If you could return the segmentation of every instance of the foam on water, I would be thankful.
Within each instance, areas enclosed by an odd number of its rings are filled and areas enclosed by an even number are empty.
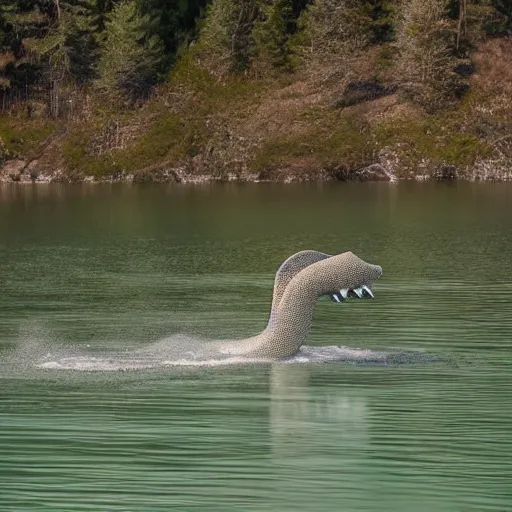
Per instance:
[[[114,372],[156,370],[175,367],[211,367],[269,363],[268,360],[226,354],[219,350],[219,341],[210,341],[179,334],[164,338],[139,348],[131,347],[121,350],[98,350],[87,345],[77,346],[69,346],[58,344],[53,338],[50,332],[38,326],[22,333],[14,347],[8,351],[4,351],[0,360],[0,376],[32,376],[35,370],[53,371],[62,370],[85,372]],[[294,356],[276,362],[282,364],[336,363],[347,364],[385,365],[427,363],[440,360],[438,356],[420,351],[388,350],[379,351],[362,348],[330,345],[331,346],[302,346]]]
[[[68,354],[60,353],[49,353],[34,363],[35,368],[49,370],[65,370],[106,372],[148,370],[170,367],[207,367],[269,363],[268,360],[249,358],[217,355],[213,356],[209,350],[201,351],[187,351],[186,355],[176,356],[173,344],[167,339],[140,350],[128,352],[100,355],[81,353]],[[276,362],[284,364],[333,363],[387,365],[398,364],[409,364],[439,361],[436,356],[422,352],[408,351],[378,351],[340,346],[325,346],[321,347],[303,346],[296,355]],[[165,344],[169,344],[169,351],[164,350]],[[208,344],[203,342],[207,348]]]

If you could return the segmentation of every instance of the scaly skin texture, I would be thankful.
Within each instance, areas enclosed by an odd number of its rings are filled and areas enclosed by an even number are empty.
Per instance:
[[[219,348],[222,353],[260,359],[275,360],[295,355],[308,335],[316,302],[320,296],[337,294],[341,290],[359,290],[364,286],[370,288],[373,283],[382,273],[382,267],[365,262],[350,252],[332,256],[314,251],[302,251],[288,258],[281,266],[276,274],[272,306],[269,321],[265,330],[256,336],[242,340],[221,342]]]

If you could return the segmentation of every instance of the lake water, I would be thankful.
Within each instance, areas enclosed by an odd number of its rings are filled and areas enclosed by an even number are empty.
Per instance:
[[[512,187],[502,184],[403,184],[384,184],[161,186],[7,186],[0,189],[0,512],[307,511],[472,512],[512,511]],[[135,371],[78,371],[36,368],[39,362],[75,354],[105,360],[146,348],[162,350],[162,340],[183,333],[202,338],[245,337],[259,332],[266,325],[275,270],[286,257],[305,248],[334,254],[349,250],[385,269],[374,289],[376,299],[336,305],[326,299],[318,302],[307,345],[316,351],[333,344],[379,351],[403,350],[435,356],[391,365],[344,363],[263,364],[189,367],[163,366]]]

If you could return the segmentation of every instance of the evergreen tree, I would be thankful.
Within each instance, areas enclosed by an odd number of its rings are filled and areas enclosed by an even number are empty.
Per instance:
[[[94,0],[75,0],[71,2],[61,1],[58,5],[46,34],[42,37],[24,39],[24,46],[39,58],[46,61],[52,81],[68,81],[73,80],[81,82],[85,81],[93,76],[94,68],[98,55],[98,45],[96,40],[97,32],[97,8]]]
[[[364,48],[373,40],[371,31],[372,19],[370,15],[370,6],[368,2],[362,2],[358,0],[315,0],[304,13],[301,22],[304,31],[305,31],[310,53],[319,57],[333,55],[350,55],[354,52]]]
[[[27,54],[24,44],[25,39],[42,37],[45,33],[50,21],[48,11],[36,0],[27,0],[23,1],[7,0],[2,6],[0,13],[0,30],[2,34],[0,45],[0,80],[2,84],[2,89],[23,90],[26,94],[32,84],[40,79],[40,64],[31,60]]]
[[[476,45],[483,40],[486,35],[487,30],[490,29],[490,24],[496,17],[496,12],[492,5],[492,0],[451,0],[448,4],[448,12],[450,17],[455,20],[456,31],[455,46],[456,50],[460,55],[467,54],[473,50]]]
[[[253,36],[255,48],[255,53],[263,60],[278,68],[289,69],[292,67],[291,51],[288,43],[295,23],[294,16],[293,4],[292,0],[262,0],[260,4],[260,12],[259,19],[255,24],[253,31]]]
[[[9,38],[9,29],[5,14],[13,6],[9,5],[5,5],[0,12],[0,91],[4,91],[9,88],[11,83],[8,74],[8,68],[15,61],[14,55],[11,50]]]
[[[139,0],[139,5],[142,14],[148,14],[152,21],[152,33],[156,35],[162,40],[168,60],[172,61],[181,44],[189,42],[196,34],[197,22],[203,10],[208,2],[205,0],[177,0],[173,1],[165,0]]]
[[[399,56],[396,69],[396,80],[408,97],[428,109],[435,108],[441,108],[459,95],[464,88],[461,78],[455,73],[455,68],[458,62],[453,53],[453,24],[448,17],[448,2],[444,0],[431,0],[427,3],[423,0],[405,0],[402,5],[397,23],[397,44],[399,51]]]
[[[254,45],[252,32],[259,13],[259,0],[213,0],[209,6],[202,24],[199,44],[196,53],[203,66],[215,75],[223,75],[231,71],[239,71],[247,68],[250,64]]]
[[[133,98],[138,97],[148,91],[156,82],[158,69],[164,56],[163,45],[158,36],[151,34],[151,21],[149,15],[141,15],[135,1],[131,0],[119,4],[115,7],[106,24],[105,35],[101,47],[101,56],[98,67],[99,77],[97,84],[100,88],[109,93],[119,92]]]
[[[491,32],[495,34],[501,34],[512,35],[512,0],[493,0],[492,4],[495,11],[496,15],[491,26]]]
[[[392,0],[370,0],[365,2],[366,4],[366,10],[371,20],[370,24],[371,38],[372,43],[377,44],[390,41],[394,36],[394,23],[393,19],[395,8],[395,2]]]

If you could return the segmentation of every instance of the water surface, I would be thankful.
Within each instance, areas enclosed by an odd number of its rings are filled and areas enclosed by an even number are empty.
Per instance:
[[[420,184],[330,184],[309,186],[250,185],[193,187],[151,186],[8,186],[0,189],[0,511],[21,512],[194,511],[512,511],[512,213],[512,187],[502,184]],[[350,250],[385,269],[375,287],[375,301],[354,301],[338,306],[329,301],[319,301],[307,345],[317,351],[334,344],[377,351],[407,351],[436,355],[439,360],[390,365],[342,364],[234,365],[215,367],[169,367],[127,372],[84,372],[35,369],[34,362],[50,353],[85,353],[96,357],[160,346],[163,339],[185,333],[200,338],[245,337],[260,331],[267,321],[274,271],[287,256],[304,248],[334,253]]]

